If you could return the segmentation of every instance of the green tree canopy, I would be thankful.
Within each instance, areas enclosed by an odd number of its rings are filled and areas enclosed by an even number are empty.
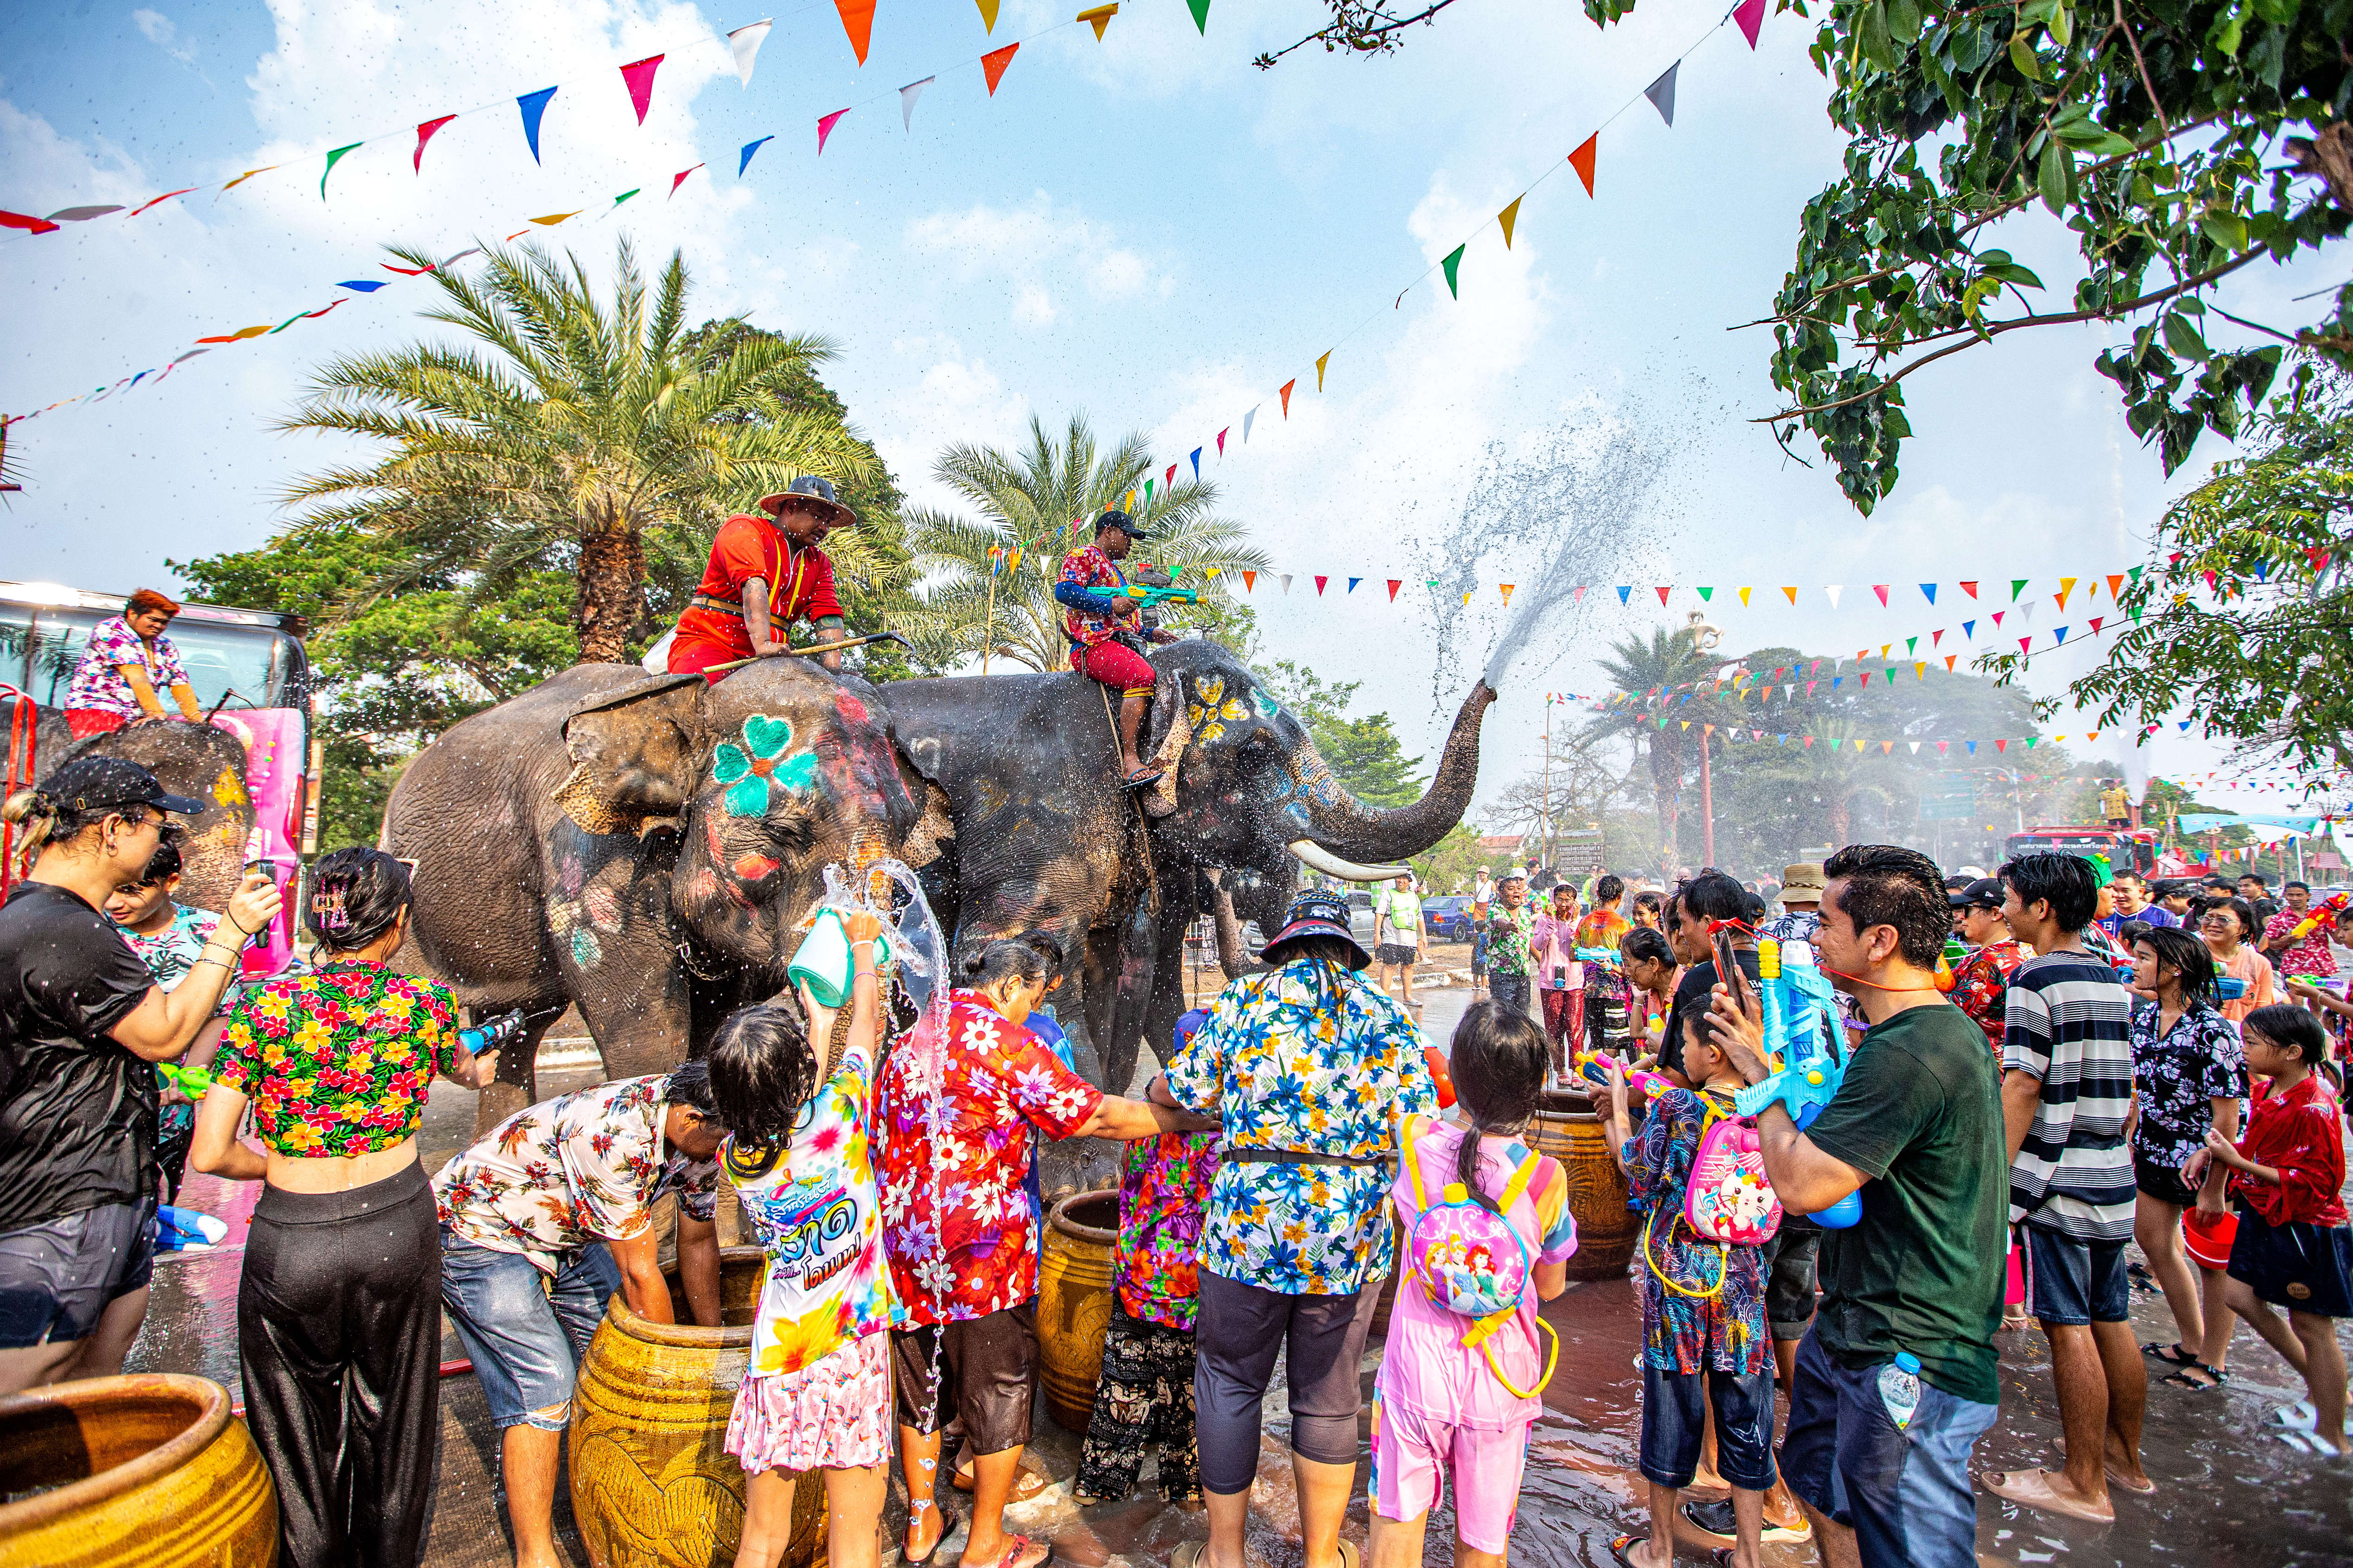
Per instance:
[[[742,333],[724,353],[697,358],[682,334],[689,276],[676,251],[649,293],[627,239],[619,242],[610,303],[603,302],[576,255],[559,260],[535,247],[491,252],[478,279],[451,268],[428,272],[442,302],[423,316],[473,339],[470,347],[428,343],[330,361],[283,429],[332,431],[390,444],[370,462],[328,468],[295,484],[287,500],[305,507],[303,531],[359,527],[395,546],[375,563],[392,573],[367,584],[375,593],[406,590],[434,577],[495,593],[518,570],[568,569],[576,579],[574,611],[582,660],[615,660],[644,629],[649,555],[669,558],[669,573],[700,572],[700,551],[722,519],[807,471],[853,484],[871,478],[866,448],[824,412],[786,402],[794,380],[833,353],[826,339]],[[410,266],[430,267],[423,255],[396,250]]]
[[[1256,672],[1303,723],[1335,775],[1352,795],[1370,805],[1391,807],[1410,804],[1424,795],[1428,784],[1419,773],[1423,758],[1404,756],[1388,714],[1381,712],[1353,720],[1346,716],[1361,681],[1326,683],[1313,670],[1288,660],[1277,660],[1271,669]]]

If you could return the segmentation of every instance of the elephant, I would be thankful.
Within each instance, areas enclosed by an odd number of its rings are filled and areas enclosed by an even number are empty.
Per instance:
[[[218,912],[242,882],[257,815],[245,781],[246,748],[237,736],[216,725],[169,720],[145,721],[76,742],[60,709],[42,709],[36,734],[34,777],[17,784],[39,782],[76,757],[102,755],[122,758],[147,767],[167,792],[203,801],[204,810],[181,822],[182,883],[175,899],[182,904]]]
[[[824,892],[823,870],[836,863],[854,872],[887,857],[930,859],[949,826],[944,805],[893,752],[875,688],[794,659],[763,660],[711,685],[699,676],[649,676],[636,665],[580,665],[450,728],[408,764],[387,804],[381,843],[414,862],[415,912],[404,965],[442,980],[477,1018],[520,1007],[531,1021],[477,1108],[483,1130],[534,1099],[533,1064],[540,1037],[567,1005],[577,1005],[611,1078],[660,1071],[702,1050],[727,1011],[781,991],[802,918]]]
[[[1476,780],[1481,718],[1495,694],[1481,682],[1465,698],[1426,795],[1409,806],[1380,809],[1355,800],[1335,778],[1303,727],[1223,646],[1198,637],[1162,647],[1150,656],[1156,677],[1143,750],[1166,769],[1158,784],[1130,795],[1119,784],[1112,712],[1100,685],[1072,672],[899,681],[885,688],[892,737],[923,779],[944,795],[953,829],[922,875],[959,963],[994,938],[1043,930],[1064,947],[1063,987],[1052,995],[1057,1019],[1107,1089],[1126,1089],[1145,1037],[1163,1049],[1181,1006],[1181,931],[1201,912],[1219,912],[1221,958],[1238,967],[1240,921],[1274,931],[1302,868],[1354,881],[1380,879],[1402,868],[1385,863],[1431,847],[1461,818]]]

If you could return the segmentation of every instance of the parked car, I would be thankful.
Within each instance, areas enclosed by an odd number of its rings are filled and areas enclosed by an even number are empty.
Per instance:
[[[1472,927],[1472,900],[1468,895],[1451,895],[1423,899],[1421,908],[1426,934],[1434,939],[1450,942],[1467,942],[1471,940]]]

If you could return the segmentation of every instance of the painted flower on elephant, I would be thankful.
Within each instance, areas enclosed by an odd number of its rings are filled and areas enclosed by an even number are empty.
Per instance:
[[[817,758],[809,751],[786,758],[795,734],[790,721],[757,714],[747,717],[743,723],[743,745],[723,741],[716,749],[713,768],[714,780],[726,787],[722,800],[726,812],[734,816],[764,816],[769,805],[771,783],[804,792],[813,787]]]
[[[1223,736],[1225,722],[1238,722],[1249,718],[1249,710],[1238,697],[1227,697],[1224,676],[1214,675],[1195,681],[1194,700],[1187,708],[1187,718],[1197,741],[1211,743]]]

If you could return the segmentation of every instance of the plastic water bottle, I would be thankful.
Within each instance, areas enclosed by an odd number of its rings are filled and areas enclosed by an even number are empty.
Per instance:
[[[1898,1352],[1894,1361],[1883,1369],[1878,1378],[1879,1393],[1892,1422],[1900,1432],[1906,1430],[1921,1401],[1920,1361],[1908,1351]]]

